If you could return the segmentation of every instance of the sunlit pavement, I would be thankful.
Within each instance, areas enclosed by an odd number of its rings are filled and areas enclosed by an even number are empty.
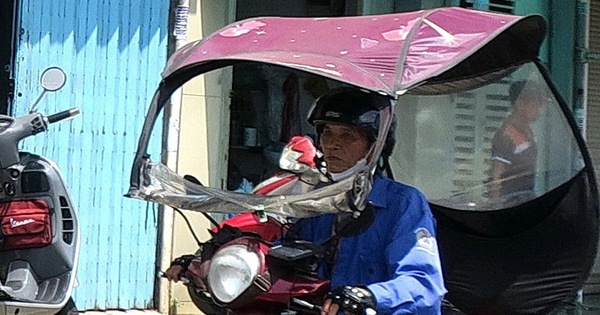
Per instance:
[[[600,295],[592,294],[594,295],[584,295],[584,299],[582,304],[576,304],[567,307],[559,311],[553,313],[553,315],[600,315]],[[106,311],[88,311],[80,313],[82,315],[160,315],[162,314],[154,310],[108,310]],[[197,314],[200,314],[199,310]]]
[[[584,295],[583,299],[582,310],[582,315],[596,315],[600,314],[600,295],[594,294],[595,295],[591,295],[587,294],[589,295]]]
[[[153,310],[125,310],[127,311],[121,310],[108,310],[106,311],[88,311],[80,313],[82,315],[160,315],[162,314],[158,312]]]
[[[561,309],[552,313],[552,315],[600,315],[600,295],[596,294],[587,294],[583,296],[583,303],[572,303]]]

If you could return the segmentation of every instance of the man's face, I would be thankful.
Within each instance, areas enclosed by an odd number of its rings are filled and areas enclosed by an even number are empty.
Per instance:
[[[533,100],[529,102],[526,113],[528,121],[532,123],[536,121],[539,118],[542,106],[543,106],[543,100],[539,99],[535,100]]]
[[[539,118],[541,110],[543,106],[543,99],[539,98],[532,98],[528,99],[522,99],[517,105],[517,113],[523,121],[529,123],[533,123]]]
[[[324,156],[328,171],[334,173],[339,173],[347,170],[355,165],[360,159],[365,158],[367,153],[371,147],[371,143],[368,131],[362,129],[340,124],[329,123],[324,125],[320,137],[320,143]]]

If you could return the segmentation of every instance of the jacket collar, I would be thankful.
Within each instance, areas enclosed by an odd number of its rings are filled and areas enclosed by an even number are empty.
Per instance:
[[[382,208],[386,206],[386,189],[388,182],[388,180],[379,175],[375,175],[373,179],[373,186],[368,198],[368,201],[375,206]]]

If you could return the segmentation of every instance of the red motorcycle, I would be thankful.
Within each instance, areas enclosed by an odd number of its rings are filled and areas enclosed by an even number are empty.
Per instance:
[[[302,241],[281,241],[289,229],[285,219],[270,215],[260,215],[256,213],[244,213],[233,217],[218,224],[209,218],[215,225],[211,231],[212,238],[201,245],[199,252],[187,264],[187,271],[180,277],[188,287],[188,291],[195,305],[206,314],[226,314],[228,309],[235,314],[281,314],[291,311],[307,314],[319,314],[323,298],[330,289],[329,281],[318,277],[317,266],[327,258],[327,247]],[[254,190],[254,194],[263,195],[278,193],[295,188],[305,182],[298,181],[302,176],[317,175],[315,159],[317,152],[310,138],[297,136],[293,138],[283,150],[280,166],[290,172],[281,173],[262,183]],[[198,180],[186,177],[198,184]]]
[[[323,250],[313,244],[298,242],[281,245],[272,245],[286,229],[284,224],[269,216],[266,222],[261,222],[256,214],[242,214],[224,222],[219,226],[210,241],[203,244],[200,254],[192,260],[185,275],[189,293],[194,303],[206,314],[225,314],[227,309],[236,314],[281,314],[291,310],[305,314],[318,314],[323,298],[330,288],[328,281],[320,278],[316,275],[317,260],[323,259]]]

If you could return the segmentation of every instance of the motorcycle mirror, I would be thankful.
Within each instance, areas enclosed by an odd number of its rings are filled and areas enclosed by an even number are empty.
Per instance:
[[[41,76],[40,81],[42,88],[44,89],[40,95],[32,105],[28,113],[35,113],[37,105],[47,91],[53,92],[61,89],[65,85],[66,81],[66,74],[61,68],[57,67],[52,67],[45,69]]]
[[[45,91],[56,91],[60,89],[65,85],[66,81],[66,76],[65,72],[61,69],[57,67],[50,67],[43,72],[41,76],[41,84]]]

